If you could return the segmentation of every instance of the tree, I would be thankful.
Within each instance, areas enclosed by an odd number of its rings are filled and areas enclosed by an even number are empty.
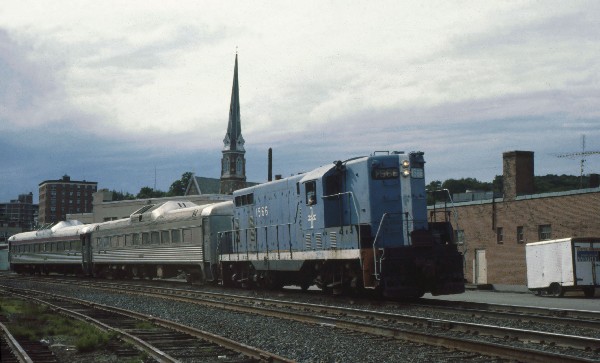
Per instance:
[[[143,187],[139,190],[141,191],[136,195],[136,199],[141,199],[158,198],[165,197],[166,193],[162,191],[158,190],[154,190],[153,188],[149,187]]]
[[[442,187],[449,190],[451,194],[459,193],[463,193],[469,190],[487,191],[491,191],[492,187],[492,183],[486,182],[481,182],[474,178],[464,178],[460,179],[449,179],[442,183]]]
[[[182,175],[180,180],[177,180],[171,184],[169,190],[166,194],[166,196],[182,196],[186,193],[185,192],[190,180],[193,176],[193,172],[184,172]]]
[[[130,200],[134,200],[135,198],[135,196],[128,192],[122,193],[124,192],[118,192],[115,190],[111,190],[111,191],[113,194],[112,200],[115,201]]]

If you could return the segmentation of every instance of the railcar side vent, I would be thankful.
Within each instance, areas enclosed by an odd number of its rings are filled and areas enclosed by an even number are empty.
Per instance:
[[[316,235],[315,233],[315,248],[317,249],[321,249],[323,248],[322,241],[322,235],[321,233],[317,233]]]
[[[312,249],[312,239],[311,234],[306,234],[305,237],[305,248],[308,250]]]
[[[337,248],[337,232],[329,232],[330,240],[330,247],[333,248]]]

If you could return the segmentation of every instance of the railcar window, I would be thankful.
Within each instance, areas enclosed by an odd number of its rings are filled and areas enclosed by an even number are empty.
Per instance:
[[[159,232],[151,232],[151,243],[154,244],[159,244],[160,242],[160,237]]]
[[[172,243],[180,243],[181,241],[181,231],[179,230],[173,230],[171,231]]]
[[[142,245],[146,245],[149,244],[149,233],[145,232],[143,233],[142,234]]]
[[[317,204],[316,191],[316,181],[310,181],[305,183],[306,203],[308,206]]]
[[[124,237],[123,235],[119,235],[118,237],[117,235],[117,246],[119,247],[123,247],[124,245]]]
[[[166,244],[170,243],[170,235],[169,231],[161,231],[161,240],[162,244]]]
[[[135,233],[136,234],[132,234],[132,244],[135,245],[139,245],[140,243],[139,238],[139,234]]]
[[[124,235],[124,246],[128,246],[131,245],[131,235]]]
[[[72,243],[72,249],[76,251],[80,251],[82,247],[81,245],[81,241],[76,241]]]
[[[189,229],[183,229],[183,242],[186,243],[191,243],[192,241],[192,231]]]

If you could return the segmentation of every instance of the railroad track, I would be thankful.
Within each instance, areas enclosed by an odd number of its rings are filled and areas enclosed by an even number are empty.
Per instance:
[[[568,325],[574,327],[593,329],[600,330],[600,312],[596,311],[564,309],[546,308],[532,306],[512,305],[456,301],[434,300],[422,300],[417,304],[400,304],[397,306],[411,306],[417,308],[421,308],[434,309],[441,312],[451,312],[454,314],[458,314],[479,317],[495,317],[505,319],[510,319],[542,323],[548,323]]]
[[[422,344],[435,345],[470,352],[476,352],[513,360],[555,362],[588,362],[597,361],[600,357],[600,339],[592,337],[568,335],[482,324],[469,323],[453,320],[435,319],[403,314],[295,302],[176,288],[157,287],[135,284],[126,285],[94,281],[93,287],[165,298],[216,308],[261,315],[307,323],[324,325],[386,338],[401,339]]]
[[[238,362],[283,362],[288,363],[292,361],[282,357],[206,332],[154,317],[126,310],[88,302],[81,300],[38,291],[10,288],[5,288],[11,295],[44,304],[61,313],[93,324],[101,329],[116,332],[121,339],[143,351],[158,362],[198,362],[215,361]],[[9,332],[7,336],[13,348],[10,355],[22,362],[58,362],[56,359],[52,360],[41,357],[39,353],[34,353],[38,345],[33,346],[27,345],[10,338]],[[120,351],[117,355],[122,358],[134,356],[139,354]]]

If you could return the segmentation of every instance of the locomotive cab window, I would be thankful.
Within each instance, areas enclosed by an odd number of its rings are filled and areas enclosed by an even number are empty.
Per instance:
[[[242,206],[254,204],[254,196],[253,192],[248,194],[241,195],[235,197],[235,205],[239,207],[240,206]]]
[[[317,204],[316,191],[316,181],[310,181],[305,183],[306,203],[306,205],[313,205]]]

